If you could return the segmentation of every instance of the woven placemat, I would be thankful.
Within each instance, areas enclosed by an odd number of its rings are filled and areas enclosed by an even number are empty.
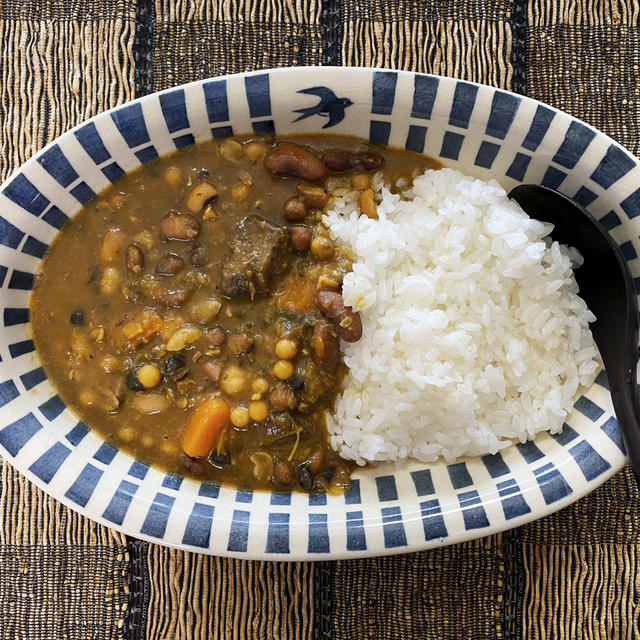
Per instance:
[[[127,538],[78,516],[49,498],[3,463],[0,478],[0,639],[89,638],[163,639],[168,638],[384,639],[533,638],[640,638],[638,623],[640,584],[640,497],[628,471],[620,473],[593,494],[557,514],[507,533],[428,552],[359,561],[285,564],[222,559],[181,552]],[[99,3],[0,0],[0,179],[64,130],[97,112],[149,92],[203,77],[266,67],[308,64],[372,65],[450,75],[518,91],[550,103],[592,123],[638,154],[640,150],[639,114],[640,5],[634,0],[387,0],[182,0],[104,0]]]

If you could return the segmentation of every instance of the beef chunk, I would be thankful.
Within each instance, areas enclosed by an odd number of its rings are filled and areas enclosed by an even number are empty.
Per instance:
[[[267,292],[272,277],[287,268],[288,235],[285,229],[258,216],[253,215],[240,220],[236,237],[230,245],[231,255],[224,265],[222,273],[222,289],[224,294],[230,297],[247,297],[252,299],[256,296]]]

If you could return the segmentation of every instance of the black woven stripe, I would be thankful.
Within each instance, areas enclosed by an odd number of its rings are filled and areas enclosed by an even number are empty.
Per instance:
[[[332,599],[334,562],[315,562],[314,567],[314,617],[313,640],[329,640],[333,639],[332,618]],[[321,24],[323,45],[322,54],[322,65],[327,66],[340,66],[342,62],[342,50],[344,19],[344,10],[342,0],[323,0],[320,20]]]
[[[503,636],[505,640],[519,640],[522,636],[522,616],[524,593],[524,573],[521,528],[509,530],[503,534],[503,548],[505,567],[504,594],[502,614],[502,620]]]
[[[125,614],[124,636],[125,640],[143,640],[146,636],[146,632],[150,587],[150,582],[146,558],[148,543],[128,537],[127,549],[129,554],[129,595],[128,608]]]
[[[136,8],[136,28],[132,48],[135,67],[134,75],[135,91],[135,96],[139,97],[152,93],[152,68],[153,42],[155,22],[155,0],[138,0]]]
[[[342,47],[344,23],[344,9],[342,0],[323,0],[321,14],[321,23],[323,38],[323,43],[322,64],[326,66],[340,66],[342,63]]]
[[[332,601],[334,562],[316,562],[314,565],[314,617],[313,640],[331,640],[333,637],[332,618]]]
[[[526,95],[528,90],[528,63],[529,31],[527,18],[528,6],[528,0],[514,0],[510,21],[510,25],[512,34],[512,47],[511,60],[513,68],[513,77],[512,90],[517,93]]]
[[[504,596],[502,614],[502,626],[505,640],[519,640],[522,635],[522,614],[524,595],[524,572],[521,533],[521,529],[514,529],[503,533],[503,547],[505,562]],[[510,26],[512,34],[512,47],[511,60],[513,68],[513,79],[511,89],[515,92],[524,95],[528,94],[528,53],[529,41],[528,12],[528,0],[514,0],[510,21]]]

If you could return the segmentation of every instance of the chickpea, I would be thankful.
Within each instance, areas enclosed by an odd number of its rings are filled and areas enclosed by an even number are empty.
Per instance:
[[[240,183],[232,187],[231,192],[233,199],[237,202],[244,202],[249,199],[251,193],[251,189],[246,183]]]
[[[85,389],[79,393],[78,399],[81,404],[85,406],[91,406],[95,403],[96,399],[96,395],[91,389]]]
[[[249,404],[248,412],[251,419],[255,422],[261,422],[265,420],[268,416],[269,412],[268,407],[265,402],[261,401],[254,401]]]
[[[230,416],[230,420],[233,425],[237,427],[245,427],[249,423],[250,419],[249,412],[247,408],[238,406],[231,410]]]
[[[129,426],[124,426],[119,428],[118,432],[118,436],[121,441],[125,443],[129,443],[133,442],[136,438],[136,432],[134,428]]]
[[[257,394],[262,395],[266,394],[270,387],[269,382],[264,378],[259,377],[253,380],[251,387],[253,392]]]
[[[283,338],[278,341],[275,346],[275,354],[279,359],[289,360],[295,357],[298,349],[298,346],[295,341],[289,338]]]
[[[180,182],[182,178],[182,174],[180,169],[175,166],[170,166],[165,170],[164,177],[165,181],[171,186],[177,186]]]
[[[118,359],[115,356],[108,355],[101,359],[100,365],[103,370],[107,373],[113,373],[118,369],[119,363]]]
[[[277,378],[281,380],[286,380],[290,378],[293,374],[294,370],[294,366],[290,361],[284,360],[279,360],[274,364],[273,369],[273,375]]]
[[[178,448],[176,444],[169,440],[165,440],[160,444],[159,449],[166,455],[176,455],[178,452]]]
[[[251,163],[256,163],[262,160],[267,150],[267,146],[261,141],[254,140],[247,143],[244,148],[244,152],[247,157]]]
[[[143,447],[148,448],[152,446],[153,446],[154,442],[153,438],[147,434],[144,434],[141,438],[140,442]]]
[[[220,377],[220,387],[226,394],[233,395],[240,393],[245,390],[247,381],[245,372],[239,367],[234,365],[230,365],[224,369]]]
[[[159,384],[161,379],[161,375],[157,366],[153,364],[143,365],[138,371],[137,374],[138,379],[143,386],[147,389],[153,388]]]
[[[214,326],[208,329],[206,333],[207,338],[210,346],[215,348],[220,347],[225,343],[226,339],[226,333],[224,329],[218,325],[214,325]]]
[[[221,143],[219,148],[221,156],[227,161],[236,162],[240,161],[240,155],[242,152],[242,145],[237,141],[231,138],[227,138]]]
[[[331,241],[327,238],[320,236],[314,238],[311,243],[311,252],[316,259],[321,260],[325,260],[331,258],[333,255],[334,249]]]

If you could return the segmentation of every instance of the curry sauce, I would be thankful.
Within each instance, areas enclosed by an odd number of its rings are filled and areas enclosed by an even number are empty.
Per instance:
[[[331,410],[344,371],[338,341],[359,339],[359,315],[342,303],[341,280],[351,267],[350,255],[332,241],[322,222],[333,182],[347,184],[358,191],[361,214],[374,217],[377,211],[371,177],[380,170],[393,185],[438,164],[419,154],[373,147],[357,139],[326,135],[289,138],[230,138],[209,141],[152,161],[108,188],[71,219],[49,250],[33,291],[32,306],[33,338],[47,374],[66,403],[105,438],[143,461],[172,473],[185,474],[240,487],[339,491],[348,485],[351,466],[328,446],[324,415]]]

